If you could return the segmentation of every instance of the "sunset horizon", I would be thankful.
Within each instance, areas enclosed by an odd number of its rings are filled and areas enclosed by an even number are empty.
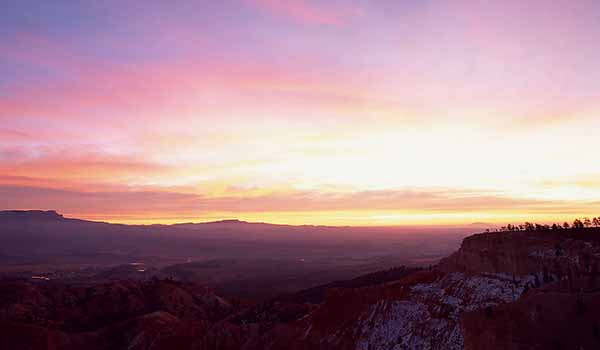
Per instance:
[[[558,224],[562,226],[565,222],[570,225],[576,220],[591,219],[596,218],[594,214],[566,216],[561,218],[552,217],[537,217],[533,215],[524,215],[520,217],[500,218],[496,220],[468,222],[465,217],[455,221],[447,220],[439,221],[429,218],[422,218],[413,221],[396,217],[385,216],[381,218],[364,217],[344,217],[337,219],[334,213],[330,216],[319,214],[318,219],[307,219],[308,216],[303,215],[296,219],[290,219],[285,214],[281,220],[279,212],[273,217],[259,214],[245,217],[236,216],[218,215],[210,217],[195,216],[185,217],[161,217],[127,218],[121,217],[113,218],[95,214],[79,216],[66,213],[49,208],[18,208],[14,209],[4,208],[0,212],[21,212],[25,213],[42,212],[53,212],[67,219],[85,220],[95,222],[130,225],[144,225],[148,226],[157,225],[200,224],[206,224],[224,222],[236,222],[254,224],[301,226],[311,226],[361,228],[428,228],[457,228],[474,229],[482,232],[486,230],[498,230],[509,225],[522,225],[529,222],[544,225]],[[410,215],[414,218],[417,215]]]
[[[0,349],[59,350],[408,350],[600,349],[600,60],[600,0],[0,0]]]

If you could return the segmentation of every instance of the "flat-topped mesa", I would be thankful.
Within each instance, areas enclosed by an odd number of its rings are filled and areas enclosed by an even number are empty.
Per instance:
[[[53,210],[44,211],[42,210],[9,210],[5,211],[0,211],[0,220],[8,220],[31,221],[51,221],[64,220],[64,216],[60,214]]]
[[[538,272],[546,270],[558,274],[567,274],[570,268],[573,273],[589,269],[600,260],[600,229],[584,229],[580,230],[533,231],[481,233],[465,238],[459,250],[450,256],[440,261],[439,266],[440,270],[447,272],[487,273],[499,273],[519,276]]]
[[[204,224],[248,224],[248,222],[237,219],[226,219],[222,220],[207,222],[202,223]]]

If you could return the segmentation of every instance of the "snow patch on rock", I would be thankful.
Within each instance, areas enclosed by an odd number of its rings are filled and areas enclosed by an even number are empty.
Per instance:
[[[513,301],[520,297],[527,285],[534,280],[533,275],[515,278],[499,274],[470,276],[460,273],[451,273],[434,282],[418,284],[411,287],[411,294],[409,300],[383,300],[372,306],[370,310],[360,322],[359,329],[359,340],[355,349],[362,350],[455,349],[462,349],[464,344],[459,325],[460,314],[465,311],[470,311]]]

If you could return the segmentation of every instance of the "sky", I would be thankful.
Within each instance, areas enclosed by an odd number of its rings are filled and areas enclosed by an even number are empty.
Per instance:
[[[0,209],[53,209],[71,217],[127,223],[161,223],[210,221],[228,218],[279,223],[339,225],[417,225],[557,221],[600,214],[600,11],[600,2],[593,0],[520,1],[367,0],[71,1],[3,0],[0,4]]]

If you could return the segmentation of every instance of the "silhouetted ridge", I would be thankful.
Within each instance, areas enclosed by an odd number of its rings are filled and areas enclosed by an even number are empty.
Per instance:
[[[44,221],[49,221],[62,220],[65,218],[60,214],[53,210],[44,211],[42,210],[10,210],[8,211],[0,211],[0,219],[7,220],[21,220]]]
[[[248,224],[248,222],[237,219],[227,219],[223,220],[208,222],[203,223],[205,224]]]

